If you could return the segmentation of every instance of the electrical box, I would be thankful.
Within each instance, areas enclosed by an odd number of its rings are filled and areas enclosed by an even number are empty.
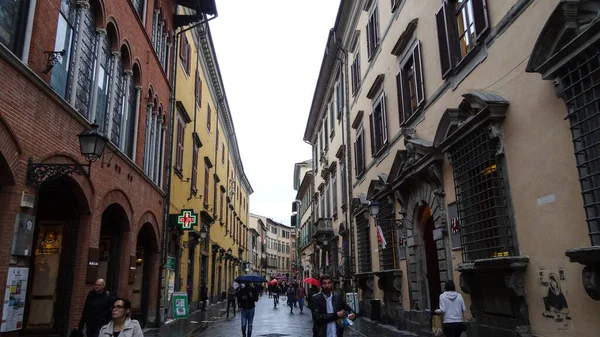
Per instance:
[[[32,252],[32,245],[34,233],[34,229],[35,217],[27,214],[21,213],[17,213],[15,218],[15,222],[11,252],[12,255],[21,256],[31,256]]]

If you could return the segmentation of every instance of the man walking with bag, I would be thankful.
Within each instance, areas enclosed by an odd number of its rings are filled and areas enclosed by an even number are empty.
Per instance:
[[[311,306],[313,322],[313,337],[343,337],[344,325],[351,324],[355,317],[351,307],[347,305],[344,298],[333,292],[333,279],[328,275],[325,274],[320,277],[321,288],[321,292],[316,294],[311,297]]]
[[[83,330],[85,323],[86,327],[86,337],[98,337],[100,329],[110,321],[112,317],[111,309],[113,302],[113,297],[109,292],[105,290],[105,282],[102,278],[95,281],[94,289],[88,293],[79,325],[79,330]]]

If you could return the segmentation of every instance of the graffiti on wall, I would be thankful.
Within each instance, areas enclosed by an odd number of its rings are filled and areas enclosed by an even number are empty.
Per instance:
[[[544,305],[543,316],[553,320],[558,329],[568,329],[571,323],[571,318],[569,313],[569,309],[567,301],[568,292],[566,288],[566,279],[564,269],[540,269],[539,274],[539,284],[542,291],[543,301]]]

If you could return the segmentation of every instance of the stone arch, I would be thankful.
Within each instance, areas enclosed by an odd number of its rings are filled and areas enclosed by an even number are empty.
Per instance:
[[[154,233],[155,239],[156,237],[156,241],[155,243],[158,250],[160,247],[160,236],[159,223],[155,215],[150,211],[146,211],[140,218],[138,222],[138,234],[142,227],[146,224],[150,224]]]
[[[104,4],[104,0],[90,0],[90,6],[93,14],[94,14],[96,26],[98,28],[105,27],[107,22],[106,17],[106,13]]]
[[[112,51],[119,51],[119,41],[120,41],[118,29],[116,23],[112,17],[111,17],[108,22],[106,26],[107,38],[108,38],[110,42],[110,46]]]
[[[8,170],[11,174],[10,180],[14,183],[14,177],[18,175],[18,161],[20,156],[22,152],[20,144],[8,125],[0,115],[0,153],[4,158],[8,167]]]
[[[133,208],[129,199],[123,191],[119,189],[114,189],[105,194],[104,198],[103,196],[102,207],[103,211],[113,204],[117,204],[121,206],[127,215],[129,227],[131,227],[131,222],[134,215]],[[128,232],[129,228],[126,229]]]
[[[139,59],[137,57],[133,59],[132,66],[134,84],[137,86],[141,86],[142,84],[142,68],[140,65]]]

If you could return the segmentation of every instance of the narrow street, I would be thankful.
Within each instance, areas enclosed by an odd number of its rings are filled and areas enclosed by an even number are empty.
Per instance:
[[[311,312],[306,307],[301,315],[299,308],[294,308],[294,314],[290,314],[289,308],[286,304],[285,297],[282,296],[277,308],[273,308],[273,299],[264,294],[256,304],[256,310],[254,320],[252,336],[257,337],[282,337],[286,336],[301,337],[308,337],[312,336],[312,325]],[[386,337],[415,336],[406,332],[399,331],[387,326],[378,325],[364,318],[358,318],[353,326],[345,329],[344,337],[364,337],[369,336]],[[241,336],[241,324],[239,311],[234,318],[231,312],[229,319],[224,315],[214,323],[209,325],[207,329],[201,329],[197,332],[190,335],[197,337],[203,336],[218,337],[226,337]]]

